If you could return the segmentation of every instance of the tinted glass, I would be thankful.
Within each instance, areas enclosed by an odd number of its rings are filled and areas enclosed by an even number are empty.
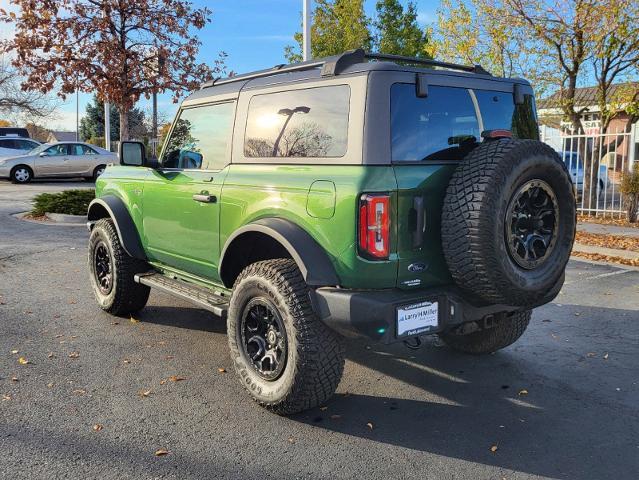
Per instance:
[[[13,149],[17,149],[18,147],[16,144],[16,140],[12,139],[0,139],[0,147],[3,148]]]
[[[416,98],[415,84],[394,84],[391,89],[391,127],[392,161],[453,160],[458,160],[464,157],[477,143],[480,138],[479,124],[470,94],[467,89],[436,86],[429,86],[427,98]]]
[[[227,148],[231,133],[234,108],[233,102],[186,109],[182,111],[172,130],[170,138],[164,149],[163,158],[161,162],[163,167],[168,168],[193,169],[222,169],[227,163]]]
[[[32,142],[25,140],[15,140],[17,147],[21,150],[30,150],[38,146],[38,144],[34,142]]]
[[[482,117],[484,130],[503,129],[510,130],[515,138],[519,138],[538,139],[538,128],[535,116],[534,100],[532,95],[524,95],[524,104],[515,106],[512,93],[499,92],[480,90],[474,90],[479,106]]]
[[[92,155],[96,154],[96,152],[88,146],[80,144],[74,144],[70,146],[71,148],[71,155]]]
[[[68,145],[66,144],[59,144],[53,146],[49,148],[45,151],[49,156],[56,156],[67,155],[67,149]]]
[[[340,157],[346,154],[350,90],[349,86],[341,85],[253,96],[250,102],[245,139],[244,152],[247,157]]]

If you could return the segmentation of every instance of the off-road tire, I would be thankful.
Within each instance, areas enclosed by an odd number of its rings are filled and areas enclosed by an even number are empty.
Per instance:
[[[563,162],[552,148],[538,141],[530,140],[498,139],[486,141],[472,151],[458,166],[452,176],[447,189],[442,209],[442,247],[449,270],[456,284],[470,297],[482,302],[531,307],[546,300],[549,292],[557,292],[573,245],[576,223],[576,205],[571,178]],[[504,231],[509,204],[521,187],[532,180],[540,180],[548,185],[554,194],[558,210],[557,229],[552,249],[538,266],[525,270],[511,257]]]
[[[490,328],[478,330],[472,333],[463,335],[459,335],[452,332],[446,332],[439,334],[444,343],[453,349],[465,353],[478,355],[491,353],[504,348],[512,344],[520,338],[528,326],[531,316],[531,309],[526,311],[516,312],[510,315],[503,315],[497,321],[497,323]]]
[[[241,383],[258,403],[269,410],[281,415],[289,415],[321,405],[333,395],[341,379],[344,366],[344,351],[341,338],[322,323],[314,313],[309,296],[309,290],[295,262],[290,259],[274,259],[251,264],[242,271],[235,282],[227,317],[227,328],[230,351],[233,363]],[[277,308],[286,332],[287,342],[286,364],[279,377],[274,380],[267,380],[261,377],[248,358],[241,343],[241,320],[244,309],[251,300],[257,298],[264,298]]]
[[[117,316],[126,316],[137,312],[146,306],[151,288],[134,282],[134,275],[149,270],[148,264],[142,261],[129,256],[122,246],[112,219],[100,219],[95,223],[90,234],[88,259],[91,283],[97,302],[104,311]],[[96,272],[96,267],[94,259],[95,250],[99,244],[105,245],[109,253],[112,276],[112,285],[109,293],[105,293],[99,288]]]

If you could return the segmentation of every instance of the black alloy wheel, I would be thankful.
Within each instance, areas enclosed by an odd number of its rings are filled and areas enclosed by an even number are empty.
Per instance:
[[[244,308],[239,326],[242,350],[252,366],[260,377],[268,381],[273,381],[280,377],[286,365],[287,355],[287,337],[282,318],[273,304],[264,297],[257,297],[249,301]]]
[[[521,267],[527,270],[531,270],[537,267],[549,257],[555,245],[559,220],[559,210],[556,197],[551,187],[545,181],[534,179],[526,182],[512,197],[508,207],[504,224],[505,236],[511,258]]]
[[[96,279],[96,283],[101,293],[107,295],[110,293],[113,285],[113,278],[111,256],[108,248],[104,241],[100,241],[96,246],[94,250],[94,270]]]

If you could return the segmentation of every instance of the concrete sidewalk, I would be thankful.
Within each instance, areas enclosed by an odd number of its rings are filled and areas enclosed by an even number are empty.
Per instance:
[[[577,226],[577,230],[580,231],[593,234],[606,234],[639,238],[639,228],[625,227],[615,225],[611,225],[583,222],[578,222]]]
[[[625,227],[620,226],[581,222],[577,223],[577,230],[585,233],[601,235],[612,235],[639,238],[639,228]],[[573,252],[578,252],[590,254],[596,254],[622,258],[629,260],[639,260],[639,252],[628,250],[611,248],[600,246],[587,245],[576,242],[573,246]]]

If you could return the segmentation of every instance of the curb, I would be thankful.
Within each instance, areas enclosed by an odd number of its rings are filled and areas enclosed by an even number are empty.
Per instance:
[[[82,217],[83,219],[81,223],[65,222],[60,222],[51,220],[45,221],[35,220],[27,218],[23,218],[30,212],[24,212],[12,214],[10,215],[18,220],[34,224],[48,226],[53,226],[76,227],[81,227],[86,226],[86,217]]]
[[[46,212],[45,216],[52,221],[58,223],[65,223],[80,224],[84,225],[87,221],[87,215],[74,215],[55,213]]]
[[[587,245],[578,243],[574,243],[573,247],[573,251],[584,253],[591,253],[622,258],[630,260],[639,260],[639,252],[636,252],[628,250],[617,249],[595,246]]]

